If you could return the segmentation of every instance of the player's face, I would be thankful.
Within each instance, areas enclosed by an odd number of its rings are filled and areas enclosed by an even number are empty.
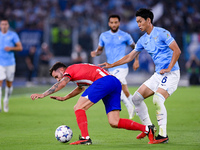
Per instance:
[[[137,17],[136,18],[136,19],[138,26],[143,33],[143,31],[147,31],[147,29],[148,29],[150,24],[149,23],[150,18],[149,20],[149,18],[145,20],[145,19],[139,16]]]
[[[61,69],[59,67],[57,70],[52,72],[52,76],[58,81],[60,81],[63,77],[63,73]]]
[[[119,27],[120,23],[118,19],[119,18],[111,18],[110,17],[109,22],[108,24],[112,32],[117,32]]]
[[[1,31],[4,33],[6,33],[8,31],[9,25],[8,21],[6,20],[2,20],[0,24]]]

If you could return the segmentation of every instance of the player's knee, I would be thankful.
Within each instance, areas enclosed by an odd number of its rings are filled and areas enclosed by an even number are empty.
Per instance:
[[[113,121],[109,121],[110,126],[113,128],[117,128],[118,126],[118,122]]]
[[[155,105],[158,110],[160,106],[160,105],[164,104],[165,98],[164,98],[162,94],[161,96],[161,94],[156,92],[153,97],[153,104]]]
[[[144,99],[142,95],[138,92],[136,91],[133,96],[132,99],[132,101],[135,106],[140,105],[140,104]]]
[[[153,103],[155,104],[159,102],[164,102],[165,100],[165,99],[163,95],[157,92],[156,92],[153,97]]]
[[[79,109],[83,109],[81,108],[76,104],[74,107],[74,111],[78,110]]]

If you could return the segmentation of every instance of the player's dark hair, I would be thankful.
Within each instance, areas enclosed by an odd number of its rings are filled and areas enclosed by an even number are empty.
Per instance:
[[[118,19],[120,23],[120,16],[115,14],[113,14],[109,16],[108,21],[110,21],[110,18],[118,18]]]
[[[151,9],[144,8],[140,8],[140,9],[136,11],[136,17],[140,16],[141,17],[145,19],[145,21],[148,17],[149,18],[151,19],[151,23],[153,23],[153,20],[154,16],[152,11],[151,10]]]
[[[59,68],[63,68],[61,67],[66,68],[66,65],[60,62],[56,62],[49,70],[49,73],[52,77],[52,72],[57,70]]]
[[[0,21],[9,21],[8,18],[7,18],[3,16],[1,16],[0,19]]]

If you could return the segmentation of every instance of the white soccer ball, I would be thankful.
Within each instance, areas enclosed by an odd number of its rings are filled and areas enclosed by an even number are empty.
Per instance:
[[[71,128],[65,125],[62,125],[60,126],[56,129],[55,134],[56,139],[60,142],[65,143],[71,140],[72,136],[73,136],[73,132],[72,132]]]

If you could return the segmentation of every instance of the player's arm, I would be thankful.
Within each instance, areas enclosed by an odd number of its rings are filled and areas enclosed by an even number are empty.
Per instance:
[[[62,78],[59,82],[56,83],[49,89],[42,94],[32,94],[31,97],[32,100],[40,98],[43,98],[60,90],[65,87],[70,80],[68,77],[66,77]]]
[[[139,56],[138,54],[135,58],[135,60],[133,64],[133,68],[135,72],[139,67]],[[129,46],[133,49],[135,48],[135,42],[134,42]]]
[[[169,47],[173,52],[172,58],[170,63],[167,69],[162,69],[160,72],[160,74],[163,74],[167,72],[170,72],[173,67],[178,60],[181,53],[181,51],[178,45],[175,40],[169,45]]]
[[[105,62],[101,64],[99,64],[99,66],[103,66],[103,68],[110,68],[124,64],[125,64],[133,60],[140,52],[134,50],[133,49],[130,53],[119,60],[113,63],[114,64],[110,64],[106,62]]]
[[[5,47],[4,49],[7,51],[22,51],[23,48],[21,42],[17,42],[14,47]]]
[[[85,87],[81,86],[77,86],[74,90],[67,95],[63,97],[55,96],[50,96],[50,98],[55,99],[60,101],[64,101],[73,97],[79,94],[85,90]]]
[[[97,46],[99,47],[95,50],[91,52],[91,57],[95,57],[101,55],[103,51],[103,47],[99,46]]]

